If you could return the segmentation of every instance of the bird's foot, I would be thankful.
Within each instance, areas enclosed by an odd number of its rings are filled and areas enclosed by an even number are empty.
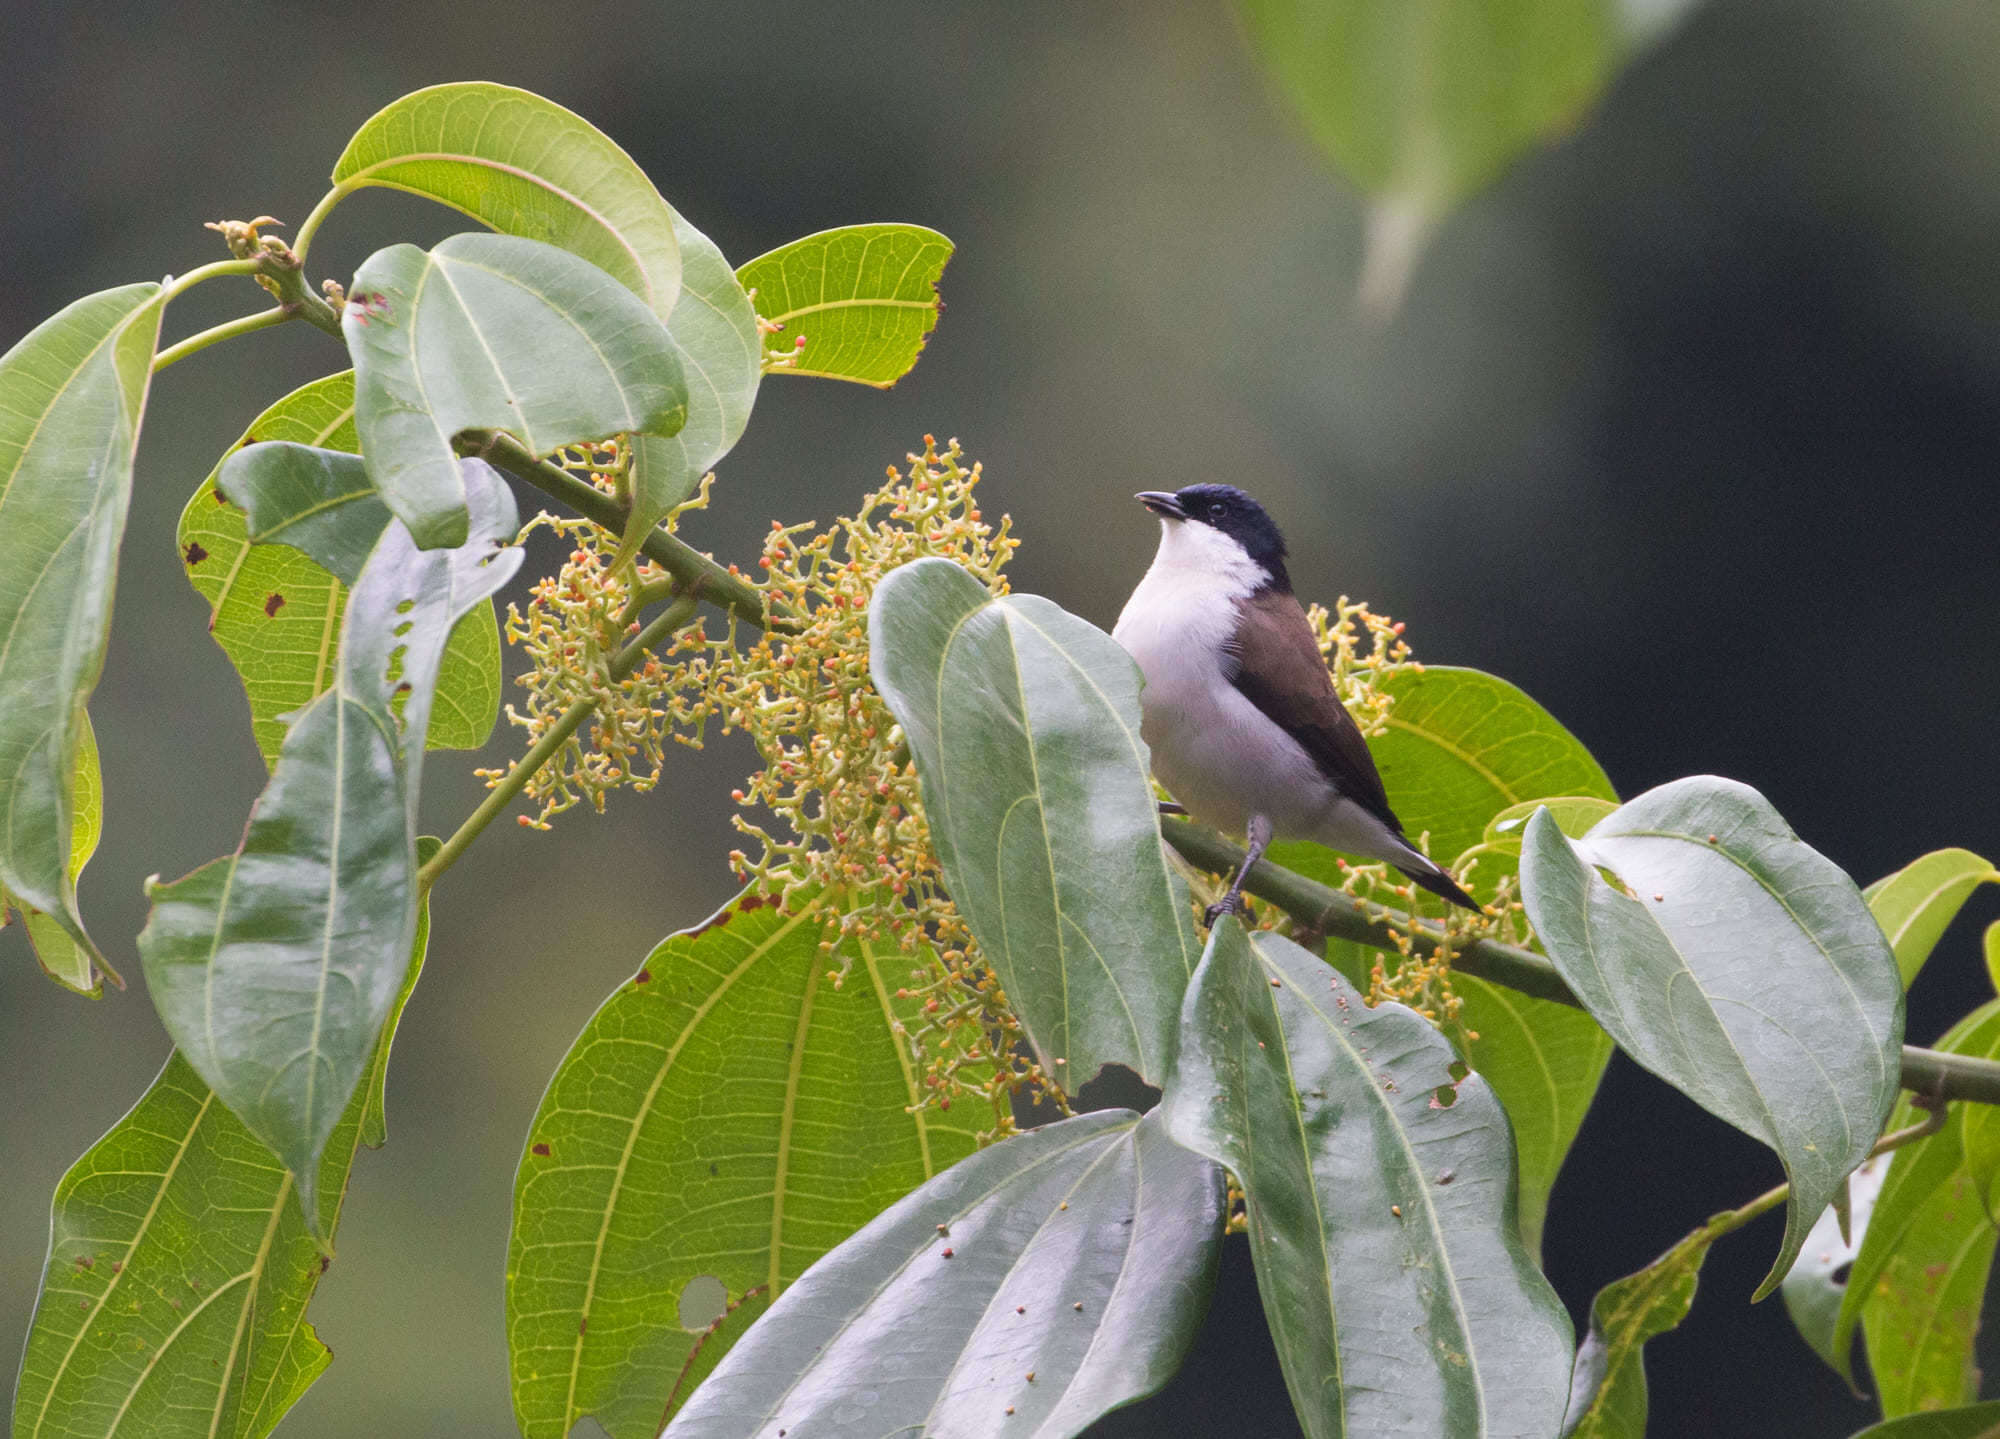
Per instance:
[[[1208,906],[1204,913],[1204,927],[1212,928],[1219,918],[1227,914],[1248,915],[1248,904],[1239,890],[1232,889],[1222,900]]]

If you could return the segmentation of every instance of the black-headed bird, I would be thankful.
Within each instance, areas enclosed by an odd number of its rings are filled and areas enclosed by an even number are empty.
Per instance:
[[[1281,533],[1257,501],[1232,485],[1196,484],[1171,493],[1148,490],[1135,497],[1161,521],[1162,535],[1154,561],[1121,612],[1113,634],[1144,672],[1141,734],[1150,747],[1154,775],[1191,817],[1246,838],[1248,853],[1223,900],[1209,909],[1208,922],[1238,906],[1244,876],[1274,839],[1309,839],[1338,851],[1389,862],[1422,888],[1475,911],[1478,905],[1445,870],[1407,841],[1360,730],[1341,702],[1285,566],[1287,551]]]

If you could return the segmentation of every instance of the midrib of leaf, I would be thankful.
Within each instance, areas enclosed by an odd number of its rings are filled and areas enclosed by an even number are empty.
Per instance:
[[[483,223],[488,223],[472,210],[429,191],[391,180],[370,178],[374,173],[386,167],[424,161],[442,161],[468,164],[490,169],[520,178],[573,206],[596,222],[628,256],[646,288],[646,300],[650,306],[653,302],[650,278],[639,255],[624,238],[622,232],[598,211],[578,197],[542,177],[514,165],[478,156],[446,152],[408,152],[374,164],[349,176],[339,187],[344,193],[370,185],[410,193],[442,204]]]
[[[1033,727],[1022,671],[1021,658],[1009,615],[1003,616],[1002,625],[1016,686],[1021,727],[1025,740],[1031,775],[1031,794],[1022,798],[1033,798],[1048,873],[1050,900],[1056,917],[1055,932],[1058,968],[1062,983],[1063,1045],[1065,1053],[1073,1046],[1074,1036],[1071,1011],[1067,938],[1064,922],[1065,908],[1053,852],[1053,841],[1049,831],[1047,808],[1041,799],[1043,792]],[[1005,873],[1000,849],[996,847],[995,860],[996,877]],[[1007,819],[1011,819],[1013,806],[997,833],[1003,844]],[[1117,992],[1115,977],[1112,982],[1113,991]],[[1134,1026],[1135,1048],[1138,1036]]]
[[[246,513],[246,535],[211,607],[210,629],[212,629],[223,604],[229,596],[238,575],[254,544],[248,537]],[[330,421],[317,432],[309,443],[315,447],[323,446],[326,440],[352,418],[355,406],[351,403],[334,415]],[[319,678],[326,672],[323,663],[314,681],[315,696],[320,692]],[[336,576],[333,582],[336,598],[340,591],[340,584]]]
[[[946,1222],[948,1226],[990,1199],[1002,1189],[1067,1155],[1077,1147],[1102,1137],[1111,1127],[1107,1126],[1105,1131],[1094,1131],[1062,1146],[1028,1165],[1005,1174],[992,1186],[960,1204]],[[875,1300],[927,1251],[920,1245],[872,1290],[867,1299],[853,1306],[852,1310],[820,1346],[819,1353],[828,1352]],[[763,1419],[768,1421],[806,1378],[808,1370],[800,1373],[764,1412]]]
[[[241,1283],[247,1276],[238,1274],[212,1290],[199,1303],[190,1308],[187,1314],[150,1358],[133,1384],[105,1432],[102,1439],[112,1439],[139,1393],[162,1357],[178,1337],[209,1307]]]
[[[1465,1346],[1467,1370],[1478,1405],[1478,1434],[1487,1432],[1488,1408],[1485,1382],[1481,1377],[1473,1335],[1455,1264],[1451,1260],[1429,1185],[1419,1187],[1420,1203],[1436,1251],[1442,1260],[1438,1272],[1449,1293],[1452,1311]],[[1410,1144],[1408,1134],[1373,1079],[1371,1071],[1341,1031],[1334,1017],[1322,1010],[1316,1000],[1288,979],[1284,982],[1327,1031],[1351,1065],[1364,1079],[1363,1087],[1378,1111],[1385,1115],[1411,1172],[1422,1175],[1423,1165]],[[1289,1046],[1285,1046],[1288,1083],[1291,1079]],[[1273,1008],[1282,1030],[1282,1014],[1273,1000]],[[1317,1208],[1317,1185],[1313,1186]]]
[[[1441,736],[1437,732],[1397,718],[1392,711],[1385,721],[1387,727],[1399,729],[1423,739],[1457,759],[1473,770],[1511,803],[1518,802],[1522,798],[1493,771],[1470,752]]]
[[[426,256],[425,276],[434,271],[447,289],[469,328],[475,337],[492,373],[507,397],[509,409],[517,415],[523,432],[520,437],[532,452],[541,453],[529,429],[526,412],[511,381],[487,340],[484,330],[452,278],[443,257],[431,254]],[[413,372],[422,370],[415,355],[417,339],[414,327],[417,303],[414,297],[412,303],[411,354]],[[450,441],[433,417],[433,424],[449,447]]]
[[[629,1163],[645,1118],[651,1113],[659,1091],[687,1039],[738,980],[807,917],[817,913],[820,904],[815,900],[758,944],[732,969],[692,1012],[658,1066],[644,1098],[634,1114],[612,1181],[597,1237],[593,1245],[590,1269],[580,1310],[579,1331],[573,1346],[564,1411],[563,1434],[582,1416],[576,1405],[576,1390],[580,1375],[582,1351],[612,1216],[616,1212]]]
[[[1292,1094],[1291,1115],[1305,1162],[1306,1186],[1311,1196],[1318,1246],[1321,1257],[1318,1277],[1326,1296],[1328,1314],[1337,1337],[1339,1320],[1332,1284],[1331,1249],[1323,1207],[1311,1161],[1310,1148],[1305,1129],[1302,1101],[1293,1069],[1289,1045],[1281,1042],[1280,1051],[1285,1067],[1286,1082]],[[1335,1384],[1341,1386],[1344,1366],[1340,1347],[1336,1339],[1333,1348]],[[1283,1016],[1276,1003],[1259,994],[1269,1005],[1282,1041],[1284,1030]],[[1242,942],[1251,949],[1252,975],[1263,966],[1247,934]],[[1245,1115],[1244,1138],[1246,1150],[1253,1145],[1254,1126]],[[1282,1312],[1282,1306],[1269,1306],[1280,1310],[1280,1326],[1288,1340],[1291,1333],[1290,1317]],[[1247,1048],[1241,1048],[1241,1068],[1247,1071],[1249,1064]],[[1247,1046],[1251,1030],[1245,1025],[1239,1043]],[[1345,1417],[1343,1412],[1340,1428],[1345,1431]]]
[[[773,1181],[773,1206],[770,1229],[767,1289],[773,1302],[779,1296],[781,1281],[782,1238],[792,1136],[805,1050],[820,973],[817,963],[808,965],[805,991],[800,1001],[798,1018],[788,1063],[784,1102],[781,1113]]]
[[[332,799],[332,825],[329,846],[329,876],[327,884],[327,909],[324,921],[311,1033],[306,1054],[305,1123],[313,1125],[318,1068],[315,1060],[319,1053],[338,906],[341,870],[341,841],[344,811],[345,763],[349,722],[347,696],[336,691],[333,702],[336,712]]]
[[[919,1093],[910,1059],[905,1046],[897,1040],[896,1029],[898,1021],[890,1002],[889,994],[879,968],[879,957],[872,942],[865,940],[859,942],[859,949],[884,1018],[891,1048],[896,1057],[916,1129],[923,1171],[927,1180],[935,1175],[928,1131],[928,1109]]]
[[[315,698],[324,691],[323,682],[331,669],[342,607],[342,585],[337,577],[330,577],[327,615],[323,623],[320,648],[316,658],[313,679],[313,693]],[[242,554],[248,555],[247,545]]]
[[[1991,1240],[1993,1229],[1974,1227],[1969,1230],[1959,1246],[1946,1263],[1940,1279],[1956,1272],[1973,1246],[1981,1242]],[[1927,1348],[1931,1336],[1937,1329],[1942,1306],[1933,1304],[1929,1306],[1920,1326],[1916,1331],[1911,1347],[1913,1354],[1920,1354]]]
[[[286,529],[293,527],[307,519],[353,501],[357,498],[376,492],[372,484],[333,496],[290,515],[276,528],[255,539],[251,543],[289,543],[280,538]]]
[[[125,1248],[125,1257],[128,1261],[148,1232],[174,1176],[215,1099],[212,1089],[204,1097],[167,1167],[159,1176],[160,1182],[134,1235]],[[42,1405],[35,1419],[33,1432],[40,1433],[62,1377],[67,1371],[77,1349],[122,1282],[126,1268],[121,1264],[103,1293],[77,1331],[63,1357],[50,1376]]]
[[[1892,948],[1906,936],[1910,929],[1936,899],[1946,891],[1970,879],[1974,887],[1987,882],[2000,882],[2000,870],[1990,869],[1984,873],[1976,875],[1959,875],[1925,893],[1917,904],[1911,907],[1893,933],[1887,934]]]
[[[273,1205],[256,1257],[246,1275],[248,1282],[229,1353],[229,1366],[218,1385],[216,1404],[209,1429],[210,1439],[219,1432],[231,1374],[235,1372],[244,1350],[243,1335],[254,1311],[257,1291],[284,1208],[284,1201],[290,1196],[293,1176],[287,1170],[281,1183],[277,1200]],[[242,1371],[242,1383],[247,1387],[249,1372],[246,1366]],[[242,1396],[239,1392],[239,1415]]]
[[[823,300],[803,305],[766,319],[779,324],[807,314],[850,308],[883,308],[927,310],[933,308],[933,302],[924,300],[870,299],[856,297],[843,299]]]

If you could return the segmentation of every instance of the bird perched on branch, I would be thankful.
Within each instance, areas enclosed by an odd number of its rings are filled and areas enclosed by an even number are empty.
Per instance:
[[[1175,492],[1145,491],[1134,497],[1161,520],[1162,536],[1155,560],[1123,609],[1113,633],[1144,672],[1141,733],[1151,749],[1154,774],[1189,815],[1208,824],[1246,835],[1248,853],[1223,900],[1208,910],[1208,923],[1239,906],[1243,879],[1274,838],[1313,840],[1330,848],[1390,863],[1423,888],[1467,909],[1479,907],[1448,873],[1406,840],[1360,730],[1341,702],[1285,567],[1287,548],[1276,526],[1256,500],[1232,485],[1196,484]]]

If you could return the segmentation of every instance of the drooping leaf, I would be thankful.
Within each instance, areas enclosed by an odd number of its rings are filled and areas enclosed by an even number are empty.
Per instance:
[[[191,1067],[296,1176],[307,1215],[315,1214],[311,1184],[329,1135],[349,1102],[405,976],[417,909],[414,813],[423,751],[403,738],[425,730],[444,643],[454,622],[504,583],[521,562],[519,549],[498,549],[519,527],[511,494],[490,468],[465,461],[475,526],[466,547],[436,553],[419,551],[400,524],[386,530],[351,596],[343,624],[336,684],[297,717],[237,853],[151,891],[153,911],[139,944],[155,1006]]]
[[[304,1314],[325,1266],[292,1195],[292,1177],[175,1053],[137,1105],[74,1165],[55,1190],[49,1258],[16,1392],[12,1431],[17,1439],[97,1439],[112,1433],[146,1434],[151,1439],[262,1439],[331,1360]],[[370,1095],[356,1094],[330,1138],[319,1174],[321,1229],[332,1237]],[[400,998],[375,1049],[376,1067],[385,1062],[402,1005]],[[428,912],[421,914],[411,954],[411,974],[421,965],[428,929]]]
[[[358,454],[286,441],[260,441],[232,450],[222,463],[215,486],[245,513],[246,537],[253,545],[282,544],[299,550],[346,585],[353,585],[391,517]]]
[[[339,158],[331,178],[343,190],[378,185],[428,197],[465,213],[497,230],[558,246],[604,269],[662,316],[672,312],[681,283],[681,259],[670,212],[643,171],[615,141],[571,111],[528,91],[484,81],[431,86],[401,97],[363,123]]]
[[[1923,1413],[1891,1420],[1856,1433],[1850,1439],[2000,1439],[2000,1400],[1942,1412]]]
[[[1429,833],[1431,853],[1449,863],[1470,856],[1477,860],[1465,880],[1477,898],[1489,899],[1518,866],[1519,832],[1495,828],[1539,796],[1562,795],[1560,812],[1578,834],[1616,802],[1609,780],[1591,754],[1555,717],[1514,685],[1481,671],[1442,666],[1392,670],[1382,682],[1394,699],[1388,730],[1369,742],[1393,804],[1413,835]],[[1519,1208],[1523,1238],[1538,1254],[1550,1191],[1601,1079],[1613,1046],[1601,1027],[1583,1011],[1456,976],[1463,1033],[1478,1036],[1464,1045],[1465,1059],[1492,1085],[1513,1126],[1520,1170]],[[1344,879],[1333,853],[1312,843],[1274,845],[1273,860],[1336,887]],[[1363,988],[1375,951],[1337,939],[1328,943],[1328,959]]]
[[[679,356],[688,394],[688,420],[673,437],[635,436],[632,440],[631,506],[623,549],[634,549],[670,509],[693,495],[703,475],[731,449],[744,430],[761,378],[761,337],[753,304],[717,246],[675,211],[673,221],[684,265],[682,294],[670,313],[660,311]]]
[[[0,927],[4,927],[13,911],[17,910],[40,966],[49,977],[78,992],[95,998],[102,990],[92,960],[57,920],[32,906],[18,905],[0,884]],[[77,756],[72,789],[72,825],[69,870],[72,887],[95,850],[101,834],[103,792],[98,750],[87,712],[78,734]]]
[[[1974,890],[1982,883],[2000,883],[2000,871],[1989,861],[1964,849],[1944,849],[1927,854],[1869,886],[1863,893],[1895,952],[1905,988],[1911,983],[1953,919]]]
[[[1476,0],[1445,6],[1410,5],[1400,0],[1241,0],[1251,41],[1279,90],[1343,174],[1374,200],[1378,211],[1371,244],[1418,246],[1425,230],[1532,146],[1554,140],[1573,129],[1617,70],[1687,5],[1687,0]],[[1371,253],[1371,267],[1396,262]]]
[[[355,367],[355,420],[368,470],[384,500],[423,548],[454,547],[466,539],[466,499],[451,440],[467,428],[506,430],[537,455],[623,432],[674,435],[687,417],[687,392],[674,347],[661,321],[630,291],[597,267],[551,245],[507,235],[461,234],[427,252],[403,243],[373,253],[357,270],[341,322]]]
[[[1578,1351],[1562,1433],[1565,1439],[1643,1439],[1647,1431],[1648,1389],[1642,1354],[1646,1342],[1679,1326],[1693,1306],[1700,1268],[1716,1236],[1705,1228],[1695,1231],[1642,1270],[1607,1285],[1593,1300],[1589,1331]]]
[[[1973,1345],[1997,1236],[1986,1196],[1995,1178],[1996,1157],[1968,1146],[1968,1123],[1984,1106],[1954,1105],[1937,1134],[1895,1151],[1854,1259],[1826,1356],[1851,1384],[1850,1358],[1856,1324],[1863,1325],[1871,1370],[1885,1416],[1966,1403],[1978,1395]],[[2000,1056],[2000,999],[1975,1009],[1936,1043],[1939,1051],[1991,1059]],[[1905,1099],[1889,1122],[1895,1129],[1918,1121],[1922,1115]]]
[[[957,1164],[891,1208],[805,1273],[737,1343],[668,1426],[662,1439],[727,1439],[786,1431],[806,1437],[864,1420],[869,1434],[1002,1435],[1057,1439],[1080,1433],[1102,1414],[1156,1391],[1172,1376],[1200,1324],[1213,1280],[1223,1218],[1221,1175],[1215,1167],[1171,1142],[1154,1119],[1117,1110],[1095,1112],[1016,1136]]]
[[[820,901],[811,898],[790,913],[746,895],[696,929],[666,939],[597,1012],[557,1071],[531,1127],[517,1176],[507,1275],[508,1332],[515,1413],[526,1439],[562,1439],[587,1415],[618,1439],[650,1439],[746,1324],[817,1259],[896,1199],[972,1152],[977,1129],[995,1123],[992,1111],[964,1098],[945,1113],[924,1103],[920,1066],[898,1024],[919,1019],[920,1003],[895,997],[910,968],[902,955],[862,942],[843,986],[828,983]],[[746,1305],[726,1332],[705,1333],[713,1314],[688,1311],[705,1282],[718,1303]]]
[[[628,544],[634,548],[668,510],[692,494],[699,480],[741,437],[762,374],[756,312],[718,248],[665,202],[644,173],[615,142],[577,115],[529,91],[479,82],[441,85],[407,95],[370,119],[350,142],[332,177],[340,186],[386,185],[439,200],[502,232],[553,244],[594,263],[634,291],[668,327],[688,388],[688,420],[675,436],[634,435]]]
[[[955,247],[939,232],[909,224],[862,224],[824,231],[790,243],[742,265],[736,278],[754,295],[757,314],[780,327],[773,346],[781,355],[772,373],[850,380],[886,389],[913,367],[940,313],[937,283]]]
[[[275,764],[286,730],[280,717],[302,709],[333,682],[347,588],[322,566],[286,544],[253,545],[248,538],[245,513],[216,490],[223,464],[244,445],[283,440],[356,454],[351,372],[342,372],[295,390],[262,413],[193,495],[182,513],[176,540],[189,581],[211,606],[209,629],[241,677],[250,706],[254,739],[267,766]],[[476,606],[452,631],[440,673],[427,743],[429,748],[470,749],[485,744],[497,717],[501,686],[500,645],[491,603]]]
[[[1186,1000],[1178,1058],[1160,1112],[1170,1136],[1233,1171],[1244,1190],[1259,1288],[1296,1412],[1307,1434],[1553,1434],[1568,1392],[1572,1336],[1567,1314],[1522,1244],[1516,1225],[1514,1160],[1507,1118],[1483,1079],[1466,1072],[1448,1041],[1412,1010],[1390,1002],[1369,1009],[1356,989],[1301,948],[1271,933],[1249,939],[1238,922],[1218,923]]]
[[[1037,596],[992,597],[965,569],[933,558],[894,570],[877,588],[869,609],[871,676],[906,732],[920,773],[931,832],[953,897],[992,964],[1044,1068],[1072,1093],[1109,1061],[1124,1064],[1155,1084],[1165,1078],[1182,989],[1198,955],[1186,886],[1166,861],[1139,723],[1137,666],[1111,637]]]
[[[1781,1294],[1793,1324],[1807,1344],[1836,1370],[1851,1379],[1846,1358],[1837,1357],[1832,1346],[1852,1267],[1889,1168],[1889,1155],[1880,1155],[1865,1162],[1849,1180],[1848,1232],[1843,1237],[1841,1217],[1834,1206],[1822,1212],[1807,1237],[1798,1260],[1782,1283]]]
[[[37,327],[0,358],[0,881],[19,903],[47,913],[100,970],[107,967],[82,927],[71,868],[75,773],[86,704],[101,672],[112,611],[117,556],[129,502],[133,462],[163,310],[162,286],[146,282],[79,299]]]
[[[1866,1158],[1897,1096],[1903,1017],[1902,990],[1893,955],[1857,890],[1836,866],[1798,839],[1760,794],[1735,782],[1704,776],[1672,782],[1637,797],[1573,842],[1543,813],[1529,823],[1522,856],[1523,897],[1531,924],[1566,982],[1628,1055],[1718,1116],[1775,1149],[1792,1184],[1785,1239],[1758,1297],[1770,1293],[1790,1268],[1811,1226],[1847,1175]],[[1599,867],[1618,877],[1623,891],[1598,874]]]

